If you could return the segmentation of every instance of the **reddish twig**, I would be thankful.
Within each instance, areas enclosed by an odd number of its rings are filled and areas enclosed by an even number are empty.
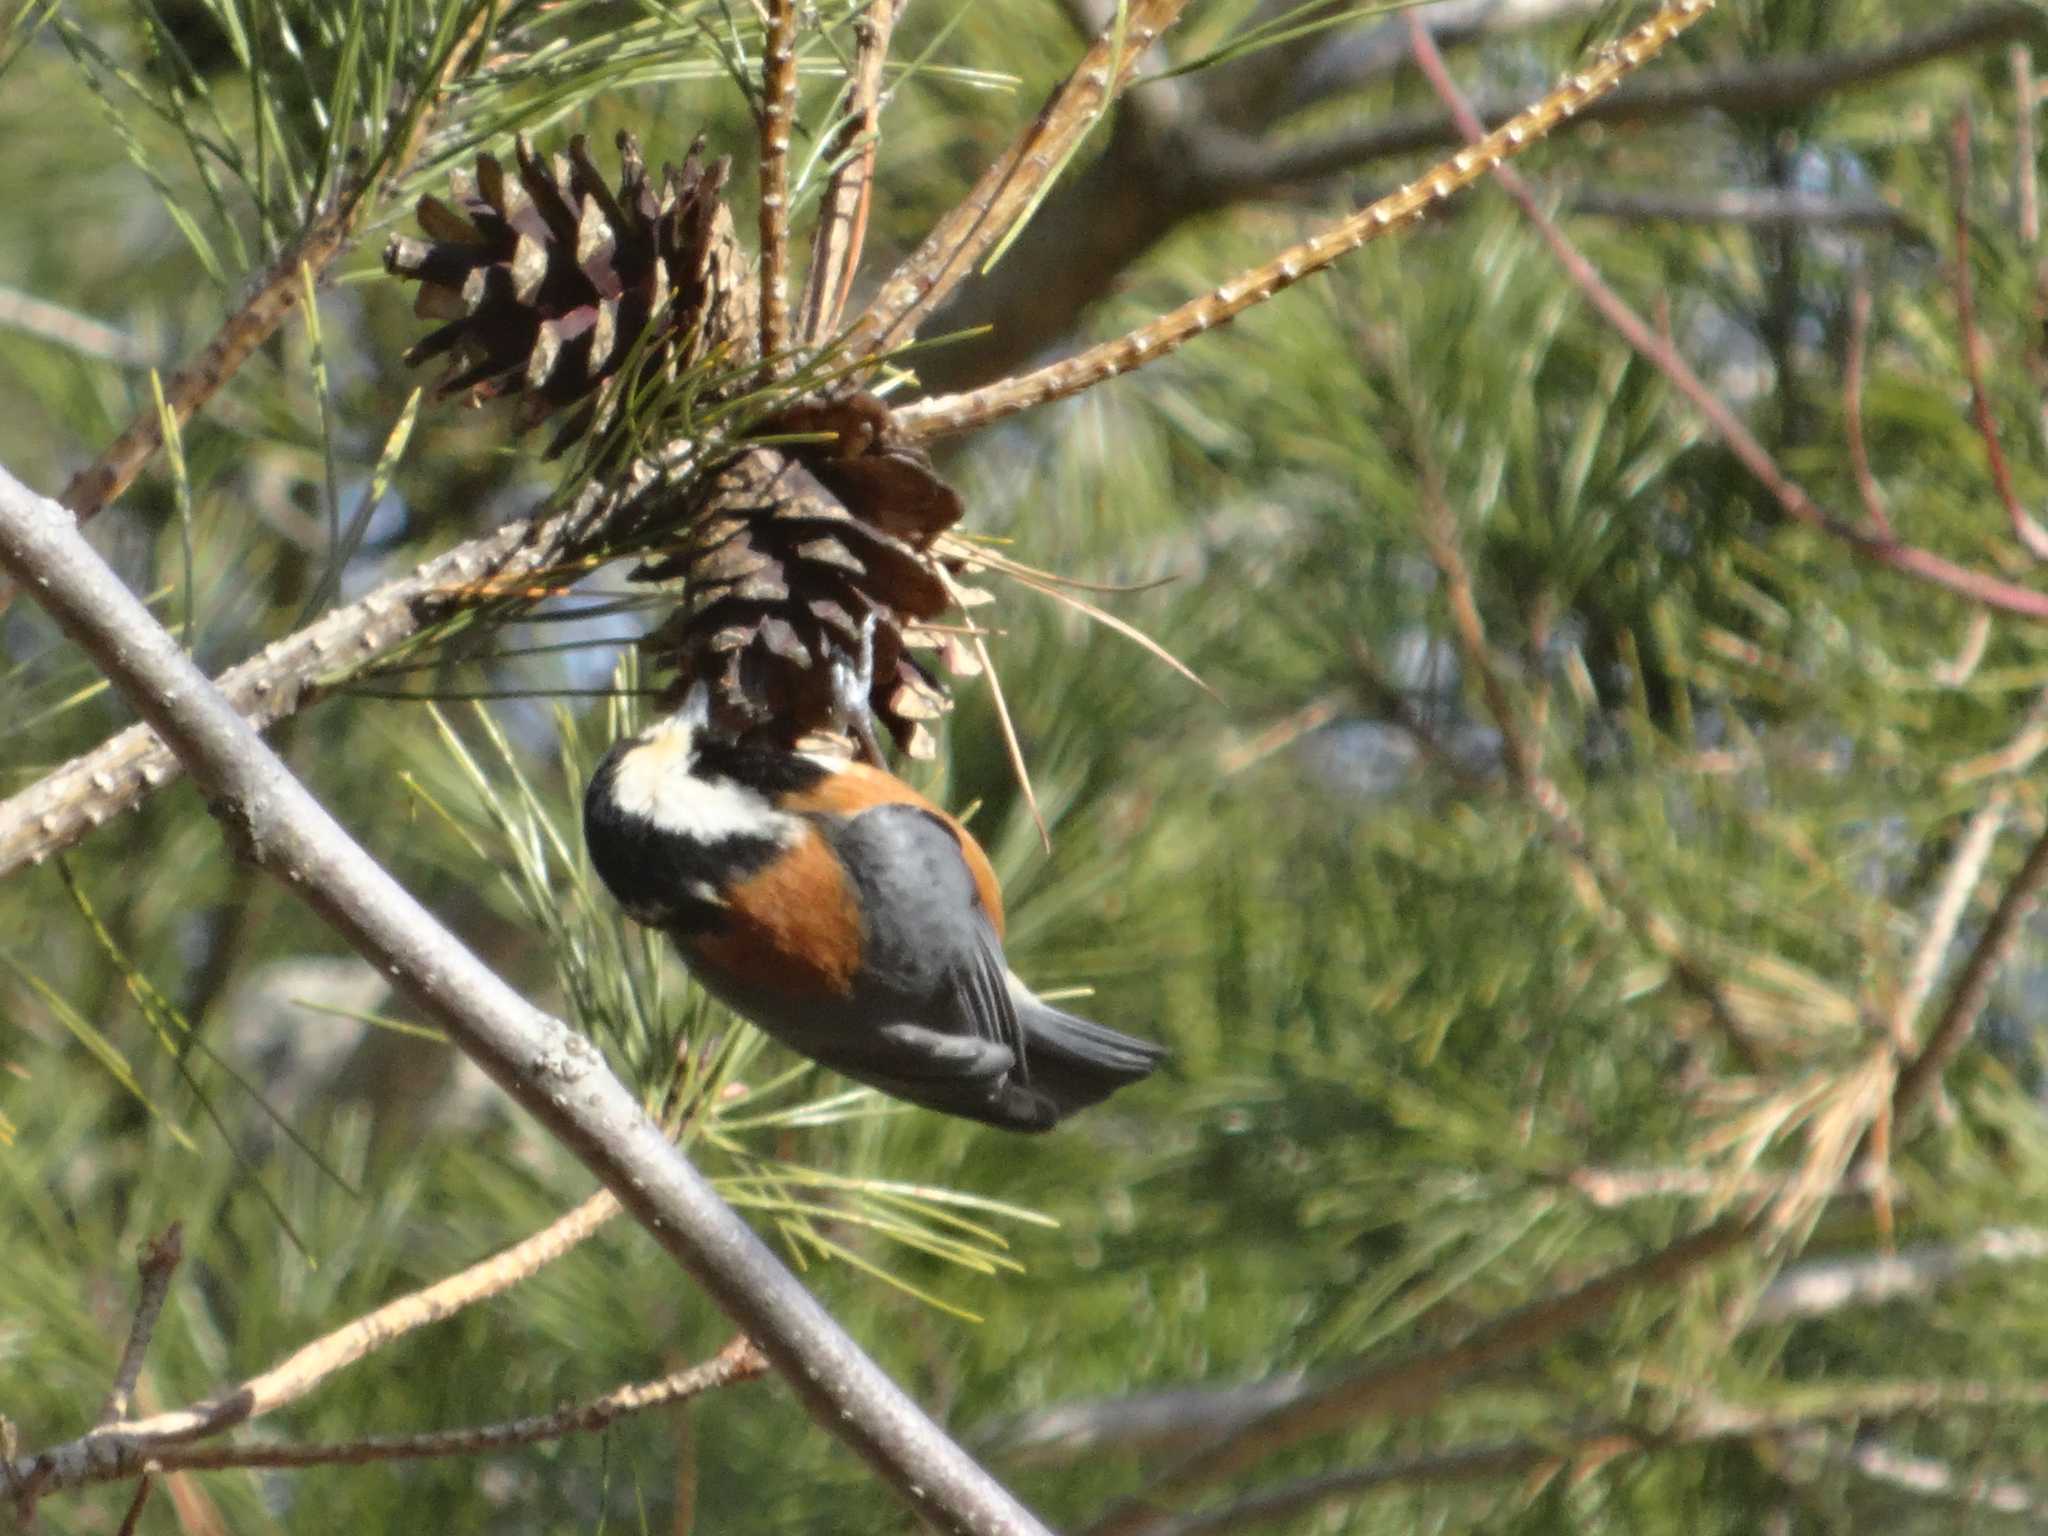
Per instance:
[[[1968,114],[1958,112],[1951,129],[1951,178],[1954,236],[1954,279],[1961,357],[1971,391],[1973,421],[1984,446],[1993,484],[2007,514],[2014,537],[2036,560],[2048,559],[2048,533],[2021,507],[2000,442],[1983,379],[1983,339],[1976,322],[1973,281],[1970,264],[1969,189],[1972,166],[1972,136]]]
[[[1713,393],[1682,355],[1621,298],[1545,212],[1525,181],[1504,165],[1494,171],[1501,186],[1518,205],[1570,279],[1599,314],[1703,416],[1735,458],[1792,519],[1836,538],[1869,561],[1986,606],[2038,621],[2048,620],[2048,594],[1958,564],[1934,552],[1860,529],[1826,511],[1786,473],[1737,415]],[[1463,95],[1440,65],[1424,66],[1462,132],[1476,141],[1483,127]],[[1437,56],[1425,37],[1417,56]]]
[[[2038,186],[2036,116],[2039,109],[2031,46],[2024,42],[2011,44],[2008,54],[2014,97],[2014,190],[2021,241],[2031,247],[2040,239],[2040,212]]]

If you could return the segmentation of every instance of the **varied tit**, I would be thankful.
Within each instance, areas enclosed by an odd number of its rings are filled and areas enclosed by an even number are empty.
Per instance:
[[[984,851],[960,824],[894,775],[863,763],[724,740],[708,723],[708,694],[699,686],[675,715],[614,746],[598,766],[584,798],[586,839],[596,871],[630,917],[668,933],[705,989],[789,1047],[845,1075],[914,1103],[1011,1130],[1037,1132],[1150,1073],[1165,1055],[1161,1048],[1051,1007],[1031,993],[1006,967],[1000,889]]]

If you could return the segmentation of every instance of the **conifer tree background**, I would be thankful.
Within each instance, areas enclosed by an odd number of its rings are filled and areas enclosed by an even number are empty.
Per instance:
[[[1007,880],[1019,972],[1174,1050],[1165,1072],[1031,1143],[880,1104],[700,1010],[673,962],[591,893],[572,830],[579,776],[638,704],[618,643],[660,617],[614,566],[566,594],[449,621],[362,669],[340,656],[269,739],[353,834],[516,989],[581,1026],[858,1341],[1020,1499],[1058,1530],[2007,1530],[2048,1512],[2048,1142],[2042,1118],[2048,677],[2048,415],[2036,119],[2048,19],[2037,5],[1727,0],[1670,52],[1519,165],[1529,206],[1488,184],[1136,375],[935,448],[976,535],[1152,637],[1215,688],[1212,700],[1119,634],[1016,582],[979,611],[1052,844],[1043,851],[985,684],[961,678],[926,783],[971,817]],[[592,1179],[281,886],[232,857],[192,786],[170,783],[29,867],[36,817],[0,818],[0,1429],[7,1469],[99,1422],[136,1306],[138,1250],[180,1224],[126,1417],[192,1405],[364,1315],[551,1230],[563,1255],[232,1431],[196,1440],[152,1479],[0,1494],[53,1530],[459,1529],[900,1530],[908,1519],[642,1231],[591,1206]],[[761,16],[724,4],[281,6],[26,2],[0,22],[0,467],[47,496],[95,460],[298,241],[347,248],[271,335],[88,526],[91,539],[211,674],[546,500],[561,480],[501,412],[419,401],[401,355],[423,330],[377,253],[476,151],[633,130],[656,165],[704,133],[751,249]],[[1000,257],[923,330],[994,329],[903,358],[931,392],[964,390],[1133,327],[1322,228],[1456,147],[1455,92],[1498,122],[1652,7],[1458,0],[1388,14],[1217,0],[1192,5]],[[851,308],[963,193],[1117,11],[1082,0],[913,1],[896,24],[867,242]],[[135,718],[23,592],[0,615],[0,796],[21,797]],[[864,6],[800,11],[796,230],[806,234]],[[568,1403],[590,1410],[521,1444],[366,1447],[363,1439],[505,1424]],[[660,1407],[615,1393],[702,1364]],[[464,73],[479,17],[500,50]]]

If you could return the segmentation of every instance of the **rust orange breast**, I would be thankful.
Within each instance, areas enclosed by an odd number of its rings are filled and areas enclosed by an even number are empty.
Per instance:
[[[896,777],[861,763],[849,763],[808,789],[785,797],[783,808],[797,813],[850,816],[877,804],[906,804],[933,813],[951,830],[999,939],[1005,935],[1005,917],[1000,886],[991,864],[978,842],[954,817]]]
[[[727,890],[724,920],[710,932],[691,938],[687,950],[715,971],[744,986],[767,988],[795,1000],[841,998],[850,995],[860,966],[862,943],[859,913],[838,861],[813,829],[795,847],[759,872]]]

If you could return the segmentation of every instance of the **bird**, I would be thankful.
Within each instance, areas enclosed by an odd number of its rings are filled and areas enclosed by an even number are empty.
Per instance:
[[[1054,1007],[1035,995],[1007,966],[1001,889],[986,853],[961,823],[884,767],[730,736],[712,725],[708,690],[699,682],[674,713],[614,745],[597,764],[583,798],[585,840],[594,869],[630,919],[665,931],[702,988],[788,1047],[850,1078],[917,1105],[1016,1132],[1040,1132],[1152,1073],[1165,1057],[1164,1048]]]

